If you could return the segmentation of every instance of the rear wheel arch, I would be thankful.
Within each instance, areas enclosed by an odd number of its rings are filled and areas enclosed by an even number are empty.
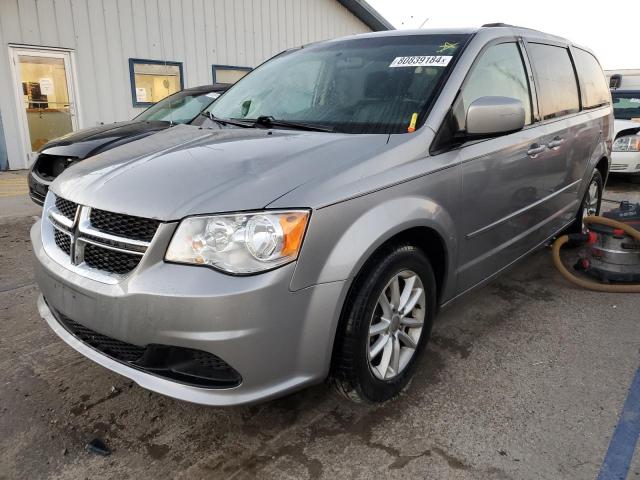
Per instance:
[[[608,158],[603,156],[598,162],[595,167],[600,173],[602,177],[604,183],[606,186],[607,176],[609,172],[609,160]]]

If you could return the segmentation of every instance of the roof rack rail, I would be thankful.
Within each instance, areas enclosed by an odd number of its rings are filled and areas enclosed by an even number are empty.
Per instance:
[[[496,23],[490,23],[484,24],[480,27],[513,27],[513,25],[501,22],[494,22]]]

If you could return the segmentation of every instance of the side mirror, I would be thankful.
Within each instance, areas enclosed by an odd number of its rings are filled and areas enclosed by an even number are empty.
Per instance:
[[[609,80],[610,89],[617,89],[620,87],[622,80],[622,75],[618,74],[612,74]]]
[[[485,96],[477,99],[471,103],[466,113],[466,135],[470,137],[480,137],[513,132],[520,130],[525,126],[525,112],[523,104],[520,100],[508,97],[490,96]]]

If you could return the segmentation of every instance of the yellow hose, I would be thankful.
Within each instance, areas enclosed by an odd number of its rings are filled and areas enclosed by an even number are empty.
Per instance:
[[[560,255],[560,251],[563,245],[569,241],[568,235],[563,235],[556,240],[552,247],[552,255],[554,264],[564,278],[578,286],[595,291],[615,293],[640,293],[640,284],[619,284],[615,285],[607,284],[603,284],[583,279],[571,273],[563,264]],[[605,217],[595,216],[590,216],[583,219],[585,225],[594,224],[600,224],[623,230],[628,235],[634,238],[635,240],[640,241],[640,232],[628,225]]]

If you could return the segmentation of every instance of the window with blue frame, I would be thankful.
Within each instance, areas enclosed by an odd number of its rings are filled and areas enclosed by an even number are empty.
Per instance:
[[[212,77],[213,83],[218,83],[230,85],[235,83],[253,69],[248,67],[225,65],[212,65]]]
[[[130,58],[129,63],[132,101],[134,107],[148,107],[168,96],[181,90],[184,88],[183,73],[183,64],[180,62],[139,59]]]

